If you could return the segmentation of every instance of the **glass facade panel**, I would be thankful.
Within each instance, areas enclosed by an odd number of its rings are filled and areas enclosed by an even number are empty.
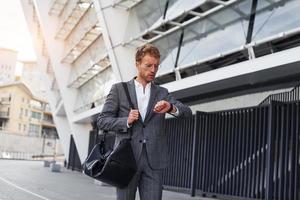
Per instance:
[[[135,6],[131,9],[130,10],[128,21],[127,29],[124,37],[125,41],[129,40],[130,38],[134,38],[138,36],[141,33],[152,26],[159,18],[163,16],[167,0],[145,0]],[[169,8],[177,1],[181,1],[179,0],[169,0],[169,3],[168,8]],[[134,29],[136,28],[132,28],[132,24],[136,24],[137,22],[139,31]]]
[[[248,24],[248,19],[244,17],[249,15],[251,8],[251,1],[243,1],[231,7],[229,7],[186,27],[183,42],[179,59],[178,65],[187,65],[196,61],[228,51],[232,50],[241,46],[246,43],[246,35]],[[241,16],[240,12],[245,13]]]
[[[178,31],[176,32],[175,32],[166,37],[162,38],[162,39],[155,42],[154,45],[156,45],[160,50],[161,56],[161,60],[160,67],[158,71],[158,75],[162,74],[171,70],[174,69],[175,62],[177,53],[178,51],[178,47],[181,33],[182,32]]]
[[[89,48],[76,60],[70,73],[69,82],[70,83],[71,83],[76,80],[79,76],[86,72],[90,67],[101,59],[106,54],[106,50],[103,39],[104,38],[100,37],[92,44],[90,48]],[[88,63],[87,61],[88,59]]]
[[[270,1],[260,0],[257,8],[258,12],[256,15],[252,39],[252,41],[256,41],[284,32],[297,28],[300,28],[300,19],[299,15],[300,5],[299,0],[285,0],[277,1],[274,3],[270,3]]]
[[[178,66],[187,65],[199,60],[238,48],[245,44],[248,25],[248,20],[251,9],[251,1],[244,0],[219,11],[185,27],[184,32],[184,36],[178,62]],[[181,31],[177,31],[154,42],[162,51],[161,68],[158,75],[163,74],[163,72],[172,70],[174,68],[175,60],[178,49]]]
[[[205,2],[205,0],[179,0],[175,2],[174,3],[174,4],[170,6],[169,4],[165,19],[173,19],[177,17],[179,15],[184,11],[186,10],[190,10]],[[162,16],[151,26],[154,27],[161,24],[163,20],[163,16]]]
[[[94,102],[95,106],[102,105],[106,96],[110,90],[112,85],[113,84],[114,84],[116,80],[111,67],[109,67],[90,80],[78,89],[79,90],[77,98],[76,106],[74,112],[79,113],[90,109],[91,107]]]
[[[134,10],[135,11],[137,16],[140,20],[139,22],[141,30],[143,31],[148,28],[152,26],[161,16],[163,16],[167,0],[146,0],[139,4],[138,4]],[[177,0],[169,0],[169,3],[168,8],[170,8]]]

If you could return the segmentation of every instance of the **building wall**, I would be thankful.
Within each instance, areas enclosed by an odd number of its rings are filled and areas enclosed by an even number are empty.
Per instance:
[[[57,139],[49,138],[28,137],[20,135],[11,134],[4,131],[0,131],[0,151],[9,153],[11,152],[18,153],[23,152],[21,153],[26,153],[38,155],[42,155],[42,154],[46,155],[63,154],[63,152],[60,144],[58,140]]]
[[[17,52],[13,50],[2,48],[0,48],[0,83],[11,82],[9,81],[14,81],[15,77],[15,73],[17,60]]]
[[[68,43],[61,39],[55,38],[58,30],[63,24],[58,18],[49,18],[48,15],[52,1],[42,2],[38,1],[34,1],[35,8],[40,11],[36,13],[40,23],[41,30],[43,34],[49,57],[56,81],[60,91],[61,99],[63,104],[62,105],[66,115],[68,124],[70,129],[68,132],[61,132],[62,135],[66,135],[66,141],[70,142],[70,136],[67,140],[68,134],[73,134],[74,139],[77,143],[77,148],[80,155],[79,155],[82,160],[86,157],[88,148],[87,145],[89,139],[88,130],[92,128],[89,123],[81,124],[72,122],[75,114],[74,111],[76,107],[76,101],[84,99],[85,100],[89,100],[78,90],[68,88],[70,75],[72,67],[81,60],[74,61],[68,61],[68,55],[73,52],[72,49],[77,43],[79,38],[84,37],[84,32],[79,34],[77,37],[70,35],[73,39],[71,41],[73,44],[68,45]],[[75,5],[76,7],[76,2],[72,1],[68,1],[69,3],[66,7],[67,11],[60,16],[66,19],[68,18],[68,12],[72,12]],[[90,55],[92,54],[86,54],[86,60],[87,64],[82,66],[89,67]],[[91,93],[95,92],[88,87],[82,90]],[[83,101],[81,106],[86,106],[89,102]],[[92,52],[90,53],[94,54],[97,52]],[[57,106],[55,110],[59,109]],[[84,30],[90,30],[88,28]],[[93,26],[91,24],[90,28]],[[89,53],[87,50],[85,52]]]
[[[38,137],[42,136],[43,127],[55,129],[54,121],[51,121],[51,113],[46,108],[47,102],[34,98],[32,95],[24,85],[20,83],[15,84],[11,84],[4,86],[0,86],[0,93],[5,97],[10,96],[10,101],[5,104],[0,105],[2,111],[8,111],[9,113],[8,119],[4,120],[4,127],[3,131],[20,135],[26,135]],[[50,120],[46,119],[50,118]]]
[[[7,123],[6,122],[5,130],[11,132],[20,134],[25,135],[27,131],[28,121],[28,116],[25,116],[25,112],[29,110],[29,105],[30,97],[27,93],[15,86],[8,86],[10,87],[0,88],[1,92],[12,95],[11,96],[11,100],[9,106],[8,105],[9,111],[9,119]],[[25,131],[23,126],[26,126]]]
[[[26,84],[28,86],[35,96],[46,99],[46,94],[44,82],[44,76],[41,72],[38,66],[36,61],[22,61],[23,66],[21,78],[20,80]]]
[[[37,11],[33,1],[21,1],[28,27],[32,35],[33,42],[34,48],[36,52],[37,58],[37,63],[41,70],[45,75],[44,81],[46,89],[46,93],[47,99],[50,105],[51,112],[53,113],[53,119],[55,123],[59,136],[62,146],[65,157],[68,158],[69,156],[70,136],[72,133],[70,125],[70,122],[67,117],[64,105],[62,98],[62,92],[58,84],[57,78],[55,75],[54,67],[53,63],[50,59],[48,51],[46,45],[43,32],[41,26],[40,22],[37,15]]]

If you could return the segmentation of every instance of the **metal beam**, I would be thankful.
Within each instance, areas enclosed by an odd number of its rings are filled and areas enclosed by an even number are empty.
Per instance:
[[[252,37],[254,25],[256,14],[257,4],[257,0],[253,0],[252,2],[251,13],[249,21],[248,31],[247,33],[246,44],[251,43],[252,39]]]
[[[174,67],[176,69],[178,65],[178,62],[180,54],[182,44],[184,36],[184,28],[181,33],[179,42],[178,47],[178,49],[175,62]]]

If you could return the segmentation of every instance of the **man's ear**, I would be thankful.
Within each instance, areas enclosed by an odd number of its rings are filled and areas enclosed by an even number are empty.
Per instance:
[[[140,62],[135,62],[136,67],[138,67],[140,64]]]

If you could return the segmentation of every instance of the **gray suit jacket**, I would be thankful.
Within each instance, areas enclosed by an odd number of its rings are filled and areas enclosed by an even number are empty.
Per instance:
[[[145,126],[143,127],[142,123],[135,122],[131,128],[132,134],[132,138],[131,142],[136,161],[138,161],[142,150],[143,140],[146,139],[146,149],[150,166],[153,169],[163,169],[168,165],[169,161],[165,128],[165,114],[158,114],[153,111],[153,109],[156,103],[161,100],[165,100],[176,106],[179,111],[179,117],[190,116],[192,113],[189,107],[176,100],[169,94],[168,90],[152,83],[151,86],[151,92],[146,115],[144,122]],[[118,83],[113,85],[107,97],[102,110],[97,120],[98,128],[104,130],[115,131],[116,135],[115,145],[124,138],[130,137],[129,130],[127,126],[127,119],[129,114],[130,108],[122,83]],[[126,82],[132,102],[136,110],[138,108],[134,80],[133,78],[130,82]]]

